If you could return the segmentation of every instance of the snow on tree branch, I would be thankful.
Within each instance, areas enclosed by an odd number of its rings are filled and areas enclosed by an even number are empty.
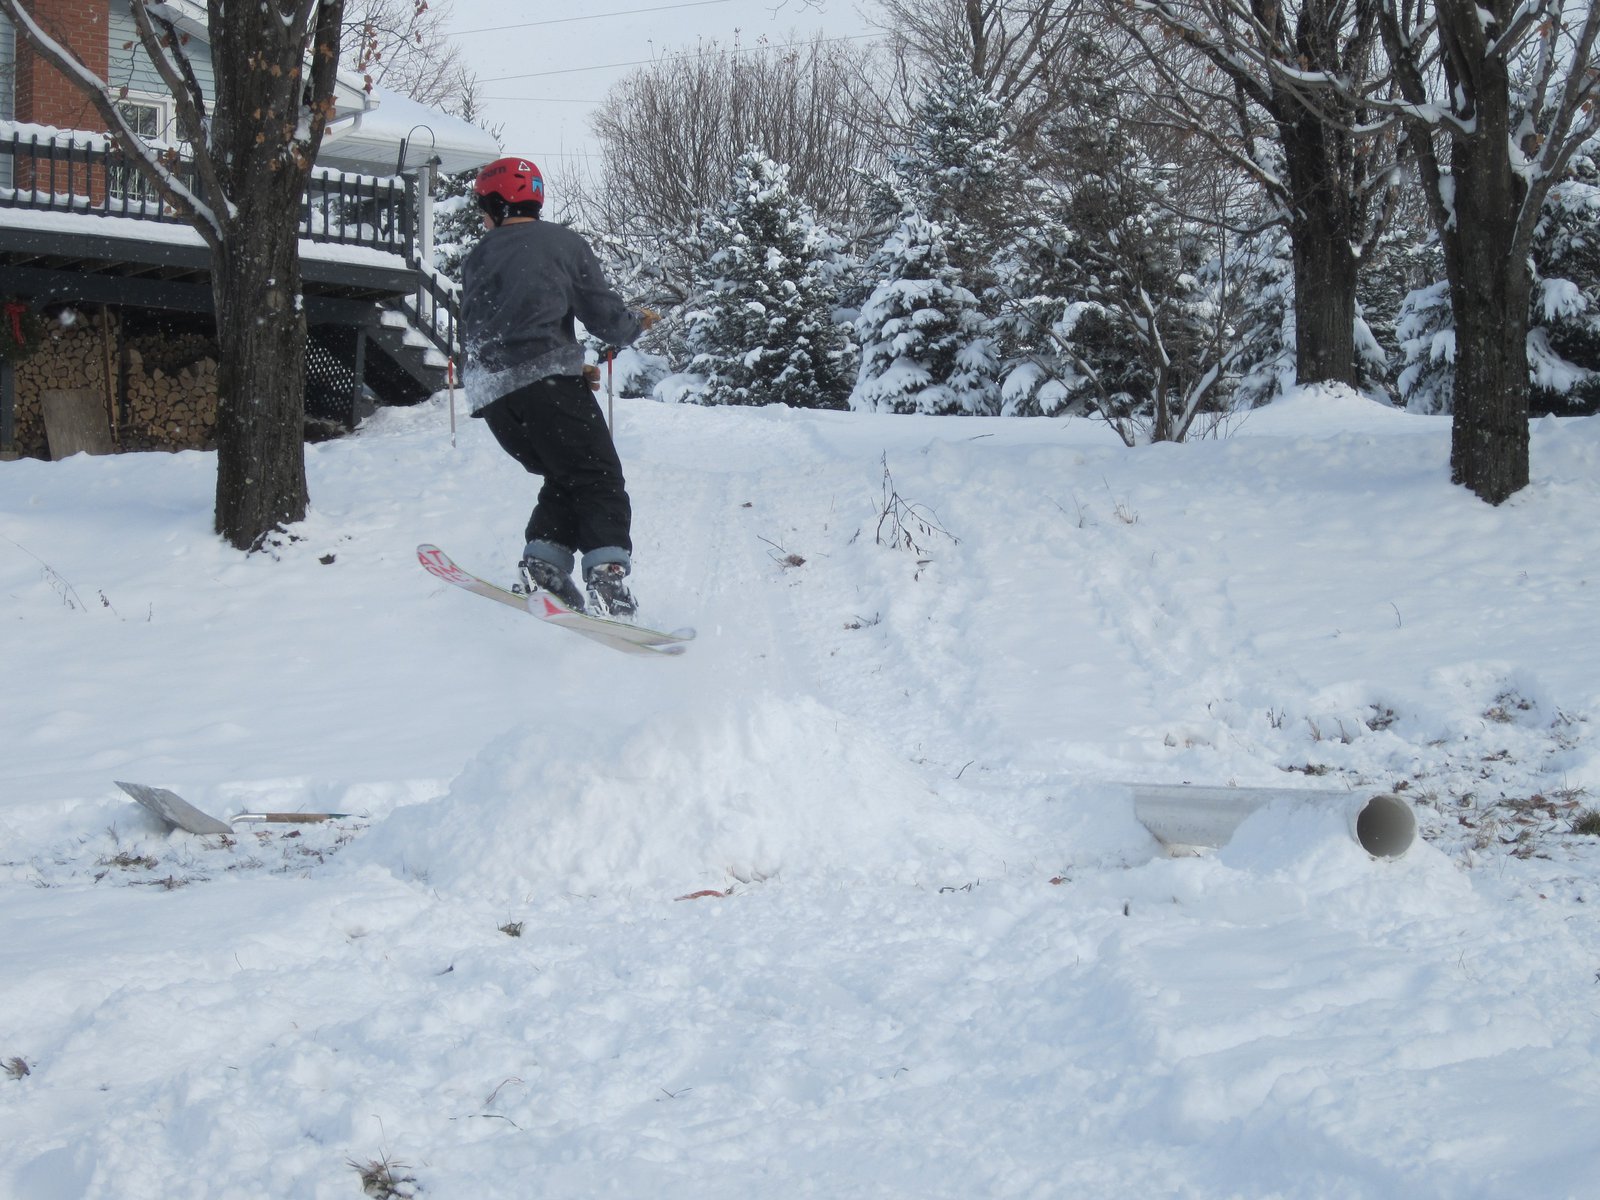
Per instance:
[[[163,5],[150,6],[139,0],[133,0],[131,8],[141,44],[174,100],[180,130],[192,148],[196,169],[208,194],[226,199],[226,193],[210,151],[209,126],[204,95],[169,10]],[[154,26],[156,20],[161,21],[164,32],[158,33]]]

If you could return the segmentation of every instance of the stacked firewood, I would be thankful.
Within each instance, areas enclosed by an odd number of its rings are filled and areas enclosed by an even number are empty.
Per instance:
[[[173,448],[199,448],[209,445],[216,427],[218,363],[212,356],[198,356],[179,368],[171,366],[173,359],[189,357],[182,347],[163,347],[161,358],[169,366],[147,365],[145,352],[130,346],[127,351],[126,408],[129,431],[149,439],[153,444]],[[211,348],[205,338],[193,338],[196,345],[188,349],[195,353]]]
[[[107,361],[99,314],[66,309],[56,319],[44,321],[45,334],[36,351],[15,366],[15,435],[18,448],[24,454],[44,455],[46,448],[42,393],[57,390],[90,390],[101,396],[107,396]],[[115,345],[117,323],[113,314],[111,336]],[[116,366],[114,359],[110,366],[114,382]]]
[[[57,319],[45,321],[46,335],[37,352],[16,365],[16,443],[22,454],[43,455],[46,450],[42,393],[57,390],[88,390],[104,398],[108,425],[114,413],[116,442],[121,449],[179,449],[211,447],[215,438],[218,367],[214,340],[201,334],[168,332],[127,338],[125,345],[117,314],[66,308]],[[102,332],[102,321],[110,321],[109,328]]]

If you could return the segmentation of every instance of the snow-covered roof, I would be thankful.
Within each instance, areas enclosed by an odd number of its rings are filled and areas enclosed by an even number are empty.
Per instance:
[[[208,32],[206,4],[196,3],[191,0],[164,0],[160,3],[147,5],[148,10],[153,17],[159,17],[170,21],[181,30],[205,39]]]
[[[370,94],[363,92],[364,107],[347,114],[342,93],[339,115],[325,134],[318,165],[375,174],[403,173],[438,158],[440,170],[450,174],[475,168],[500,156],[501,151],[494,137],[478,127],[397,94],[375,87]]]

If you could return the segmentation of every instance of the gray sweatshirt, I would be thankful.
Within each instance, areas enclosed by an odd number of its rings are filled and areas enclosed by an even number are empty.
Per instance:
[[[466,357],[462,383],[472,412],[476,413],[507,394],[550,376],[579,376],[585,359],[575,336],[575,318],[594,336],[618,346],[630,344],[642,331],[642,318],[611,288],[594,253],[585,240],[569,228],[540,219],[490,229],[463,262],[462,336]]]

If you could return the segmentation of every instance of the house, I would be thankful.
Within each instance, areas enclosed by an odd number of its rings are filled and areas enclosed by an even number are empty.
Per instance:
[[[118,153],[88,100],[0,19],[0,454],[44,455],[88,447],[134,449],[204,447],[215,422],[215,345],[208,248],[187,220],[169,210]],[[443,387],[448,361],[456,352],[456,290],[432,269],[432,184],[436,174],[466,171],[499,156],[492,135],[397,95],[367,90],[361,77],[345,71],[339,79],[337,103],[301,212],[303,292],[308,323],[307,406],[311,424],[351,426],[377,403],[409,403]],[[86,64],[124,92],[123,107],[149,143],[178,151],[172,100],[139,46],[128,0],[34,0],[29,10]],[[192,39],[186,47],[202,87],[211,83],[204,3],[170,0],[162,7]]]

